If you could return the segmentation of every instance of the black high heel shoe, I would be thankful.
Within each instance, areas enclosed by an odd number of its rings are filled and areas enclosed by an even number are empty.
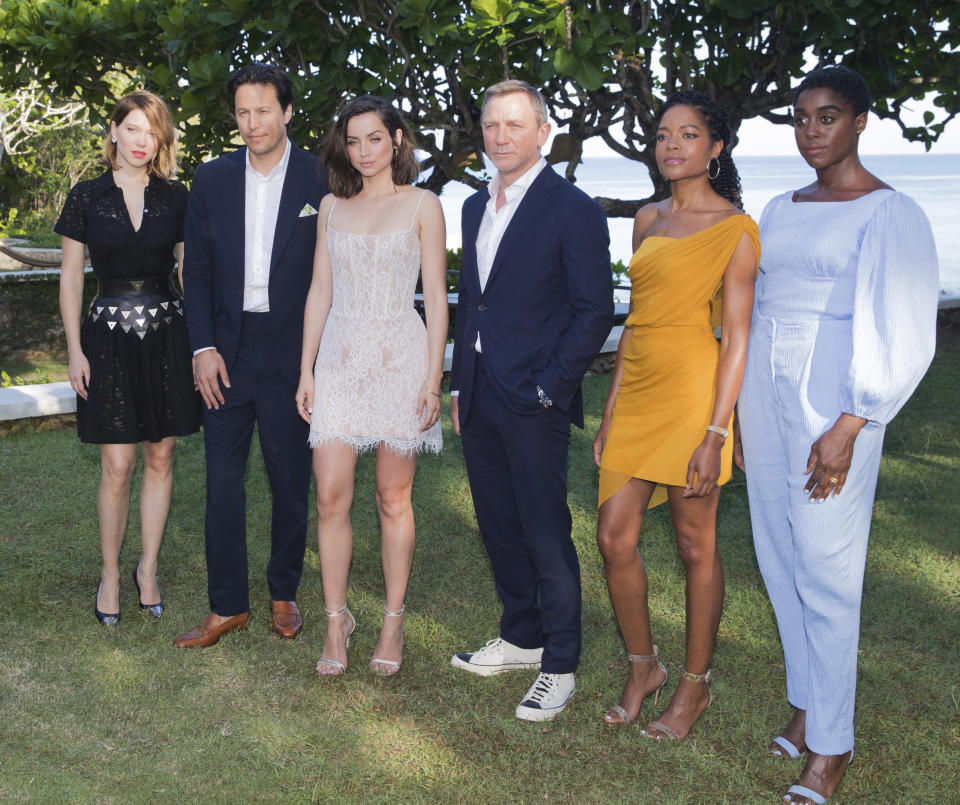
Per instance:
[[[143,604],[140,595],[140,587],[137,575],[137,569],[135,568],[132,575],[138,594],[138,601],[140,609],[147,611],[155,618],[160,619],[162,615],[163,605],[162,599],[157,604]]]
[[[120,621],[120,613],[118,612],[114,614],[104,613],[99,610],[96,601],[98,599],[100,589],[102,582],[98,584],[94,613],[99,622],[105,626],[114,626]]]

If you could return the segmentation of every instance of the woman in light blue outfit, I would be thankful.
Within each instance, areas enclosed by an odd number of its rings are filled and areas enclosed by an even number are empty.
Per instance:
[[[859,162],[856,145],[867,120],[870,96],[862,77],[845,67],[829,67],[811,72],[798,87],[794,111],[797,147],[818,176],[813,185],[776,197],[766,206],[760,221],[762,253],[745,375],[738,405],[743,450],[737,462],[746,468],[754,539],[759,565],[776,614],[785,657],[788,701],[797,709],[794,717],[770,747],[772,753],[795,758],[809,750],[805,768],[782,801],[790,803],[824,803],[835,791],[852,756],[860,606],[867,544],[885,426],[913,393],[933,356],[939,282],[935,248],[929,223],[916,203],[870,174]]]

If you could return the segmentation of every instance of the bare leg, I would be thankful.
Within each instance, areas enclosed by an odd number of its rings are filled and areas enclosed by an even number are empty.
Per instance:
[[[98,496],[98,513],[102,560],[101,583],[97,597],[97,609],[106,613],[116,613],[120,611],[119,600],[120,575],[118,562],[127,523],[130,495],[130,484],[136,461],[137,444],[101,444],[101,477]]]
[[[346,604],[349,569],[352,555],[352,531],[350,513],[354,491],[354,474],[357,456],[351,448],[340,442],[334,442],[315,449],[313,461],[317,487],[318,547],[325,609],[334,613]],[[346,666],[346,639],[354,624],[345,614],[327,618],[327,634],[321,657]],[[317,669],[320,674],[339,674],[336,666],[319,663]]]
[[[716,514],[720,488],[703,498],[682,498],[683,488],[670,486],[668,491],[678,550],[686,571],[686,660],[684,666],[688,673],[700,675],[709,669],[723,606],[724,584],[722,567],[716,544]],[[681,679],[667,709],[658,720],[682,738],[686,735],[710,701],[708,684]],[[666,734],[652,725],[645,732],[657,740]]]
[[[624,487],[603,503],[598,514],[597,542],[603,561],[605,575],[612,605],[629,654],[653,655],[653,644],[649,619],[647,578],[642,559],[637,547],[641,523],[655,484],[638,479],[631,479]],[[645,697],[660,686],[666,678],[656,662],[630,663],[629,676],[618,704],[627,712],[629,718],[626,722],[621,715],[612,710],[606,714],[605,721],[610,724],[627,723],[635,718]]]
[[[381,545],[387,609],[397,613],[403,609],[412,561],[415,537],[415,527],[411,499],[411,493],[416,464],[416,455],[399,455],[382,446],[377,451],[376,476],[376,500],[381,528]],[[379,659],[400,663],[402,656],[404,618],[385,614],[379,639],[372,656]],[[371,662],[375,671],[386,674],[395,673],[399,666],[386,663]]]
[[[799,785],[810,789],[820,794],[826,799],[830,799],[838,787],[852,758],[852,751],[839,755],[821,755],[811,751],[809,755],[805,766],[798,780]],[[814,800],[802,794],[788,793],[783,798],[783,802],[799,805],[813,805]]]
[[[156,578],[158,555],[169,511],[172,488],[172,470],[176,437],[167,437],[158,442],[142,442],[144,469],[140,506],[142,541],[142,554],[136,571],[141,593],[141,604],[151,605],[162,601]]]

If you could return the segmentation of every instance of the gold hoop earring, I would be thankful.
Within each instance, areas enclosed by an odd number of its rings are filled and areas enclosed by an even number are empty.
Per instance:
[[[708,178],[711,180],[716,180],[720,173],[721,167],[719,159],[716,157],[710,159],[708,163]],[[711,169],[715,161],[716,167],[715,171],[711,173]]]

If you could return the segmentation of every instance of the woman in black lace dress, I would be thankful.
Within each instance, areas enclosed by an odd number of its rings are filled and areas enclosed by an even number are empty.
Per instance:
[[[68,347],[70,383],[77,394],[78,431],[81,441],[100,444],[102,471],[98,499],[99,528],[103,563],[94,614],[103,625],[114,625],[119,619],[119,557],[128,515],[131,479],[136,462],[137,444],[142,443],[144,466],[140,508],[143,553],[133,575],[141,608],[159,619],[163,608],[156,577],[158,552],[170,504],[175,438],[198,431],[201,410],[192,375],[192,363],[181,299],[171,283],[175,257],[182,271],[184,216],[188,190],[171,179],[176,166],[176,141],[170,111],[159,97],[145,91],[123,97],[113,113],[104,151],[109,168],[102,176],[73,186],[55,229],[62,237],[63,251],[60,303]],[[85,243],[100,291],[81,322]]]

